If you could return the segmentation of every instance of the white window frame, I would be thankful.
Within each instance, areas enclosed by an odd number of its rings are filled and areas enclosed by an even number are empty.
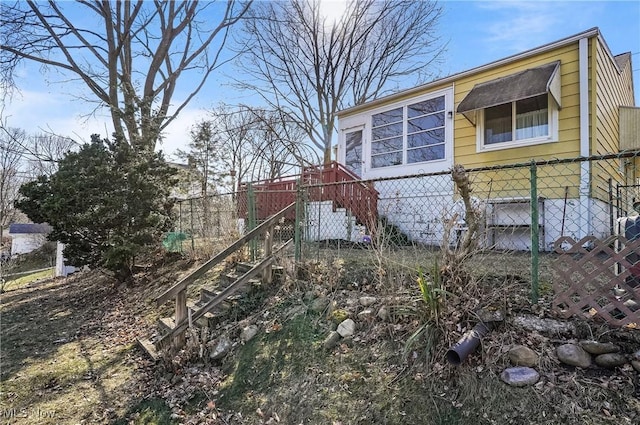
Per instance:
[[[554,97],[547,93],[548,103],[548,118],[549,134],[546,136],[515,140],[516,124],[516,111],[515,109],[516,101],[510,102],[512,106],[512,130],[513,140],[506,142],[502,142],[485,145],[484,141],[485,127],[485,109],[478,110],[478,118],[476,128],[477,152],[491,151],[528,146],[558,142],[558,113],[559,109]]]
[[[363,156],[365,163],[365,169],[363,178],[373,178],[406,175],[420,173],[426,173],[443,171],[449,169],[453,163],[453,134],[454,130],[453,121],[453,87],[449,87],[431,92],[424,95],[413,97],[366,112],[366,123],[364,133]],[[442,96],[444,96],[445,131],[444,142],[444,158],[430,161],[414,163],[407,163],[408,142],[407,131],[408,124],[407,115],[407,106]],[[396,109],[403,107],[403,133],[402,164],[373,168],[371,154],[373,122],[373,115]]]

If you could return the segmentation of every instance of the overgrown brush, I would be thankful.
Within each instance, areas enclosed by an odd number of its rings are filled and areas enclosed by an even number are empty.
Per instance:
[[[472,187],[468,174],[462,165],[457,164],[452,168],[451,175],[464,206],[464,222],[467,230],[461,235],[461,240],[452,246],[450,239],[455,224],[459,222],[460,218],[458,213],[454,213],[452,217],[444,218],[444,232],[442,244],[442,260],[441,273],[446,287],[460,291],[464,291],[473,280],[467,269],[468,260],[477,253],[478,249],[481,228],[480,224],[484,216],[484,212],[480,205],[475,205],[471,197]]]

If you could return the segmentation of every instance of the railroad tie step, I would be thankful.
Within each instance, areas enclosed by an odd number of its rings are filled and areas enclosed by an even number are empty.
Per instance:
[[[195,302],[191,301],[187,301],[187,307],[191,312],[191,314],[195,313],[203,307],[205,303],[201,302],[202,301]],[[210,312],[206,312],[203,317],[209,319],[207,318],[212,318],[215,316]]]

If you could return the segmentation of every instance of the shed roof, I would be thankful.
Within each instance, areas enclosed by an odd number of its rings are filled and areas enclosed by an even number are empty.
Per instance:
[[[40,224],[28,223],[18,223],[9,225],[9,234],[46,234],[51,233],[52,227],[45,223]]]

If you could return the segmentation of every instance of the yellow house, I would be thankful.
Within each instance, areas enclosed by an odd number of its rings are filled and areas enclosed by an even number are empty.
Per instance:
[[[338,162],[363,179],[372,179],[429,174],[434,176],[429,184],[421,183],[422,196],[440,200],[439,205],[455,202],[452,182],[437,177],[437,173],[448,171],[456,162],[470,169],[547,160],[586,157],[640,149],[640,109],[635,107],[630,53],[612,54],[597,27],[575,35],[478,67],[341,111],[339,118]],[[640,160],[636,157],[611,161],[576,161],[540,173],[537,184],[544,235],[540,244],[548,250],[559,236],[607,235],[611,233],[610,185],[640,184]],[[529,211],[529,184],[515,185],[509,170],[499,169],[478,173],[473,183],[478,187],[492,185],[492,192],[486,199],[495,216],[498,203],[507,215],[516,216]],[[438,242],[443,231],[426,230],[420,223],[437,222],[437,217],[427,217],[428,212],[417,212],[417,204],[400,206],[395,201],[396,218],[387,215],[409,234],[424,242]],[[382,201],[401,186],[382,181],[375,184],[382,200],[377,206],[382,214],[386,204]],[[520,248],[527,249],[528,238],[521,237]],[[402,214],[416,216],[422,214],[418,219],[407,220]],[[521,174],[518,178],[526,179],[529,175]]]

